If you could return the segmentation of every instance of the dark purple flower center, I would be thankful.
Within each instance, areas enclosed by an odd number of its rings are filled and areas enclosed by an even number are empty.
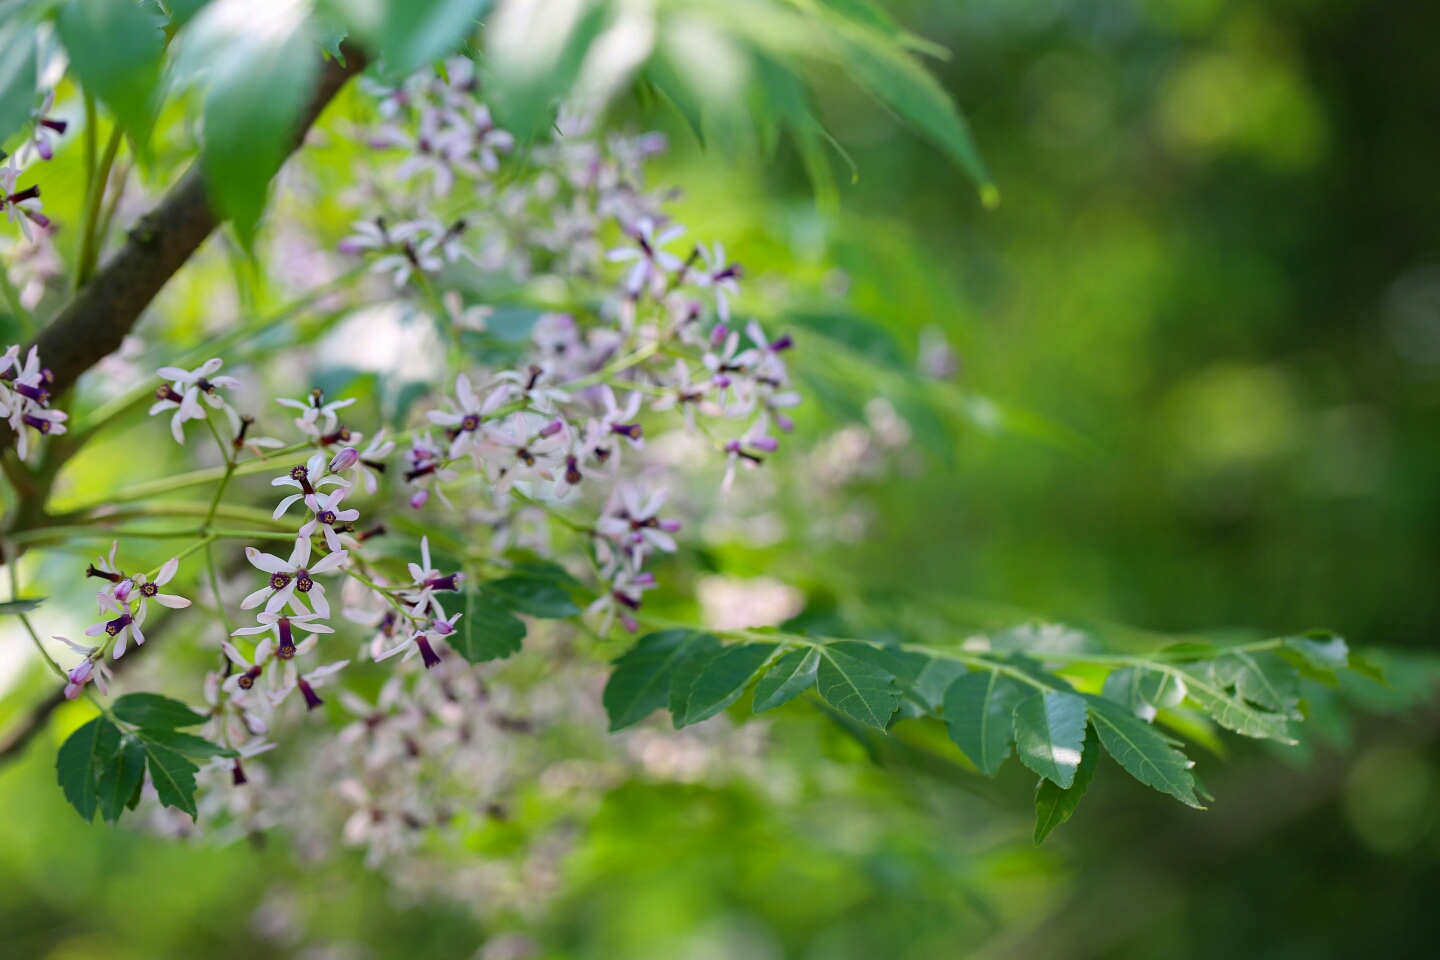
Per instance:
[[[454,591],[458,590],[457,583],[464,578],[462,573],[456,573],[443,577],[430,578],[424,581],[423,586],[435,590],[450,591]]]
[[[289,475],[291,479],[297,481],[306,495],[313,495],[315,491],[308,478],[308,470],[307,466],[302,464],[291,468]]]
[[[578,484],[582,481],[583,477],[578,467],[577,459],[573,456],[568,456],[566,462],[566,469],[565,478],[566,482],[573,486]]]
[[[281,572],[273,573],[270,579],[270,585],[272,589],[277,591],[281,590],[289,584],[291,577],[288,573]]]
[[[232,769],[232,785],[237,786],[241,786],[248,782],[248,779],[244,773],[240,758],[234,758],[234,765]]]
[[[351,429],[341,423],[336,430],[328,434],[323,435],[320,439],[321,445],[328,445],[340,442],[348,442],[352,436]]]
[[[133,618],[128,614],[122,614],[121,616],[106,623],[105,632],[111,636],[116,636],[126,627],[131,624]]]
[[[24,383],[17,383],[14,387],[14,391],[41,404],[45,404],[49,402],[50,396],[48,391],[39,387]]]
[[[164,401],[168,400],[178,404],[183,402],[183,395],[175,391],[173,387],[169,384],[165,384],[155,390],[155,395],[158,400]]]
[[[159,593],[159,586],[155,583],[146,583],[141,586],[140,591],[143,597],[156,597]]]
[[[642,425],[638,423],[632,424],[612,424],[611,429],[614,433],[623,435],[632,440],[640,439],[643,434],[643,429]]]
[[[26,200],[37,198],[40,196],[40,187],[37,185],[32,185],[24,190],[8,195],[9,202],[17,204]]]
[[[290,620],[286,617],[280,617],[277,622],[278,631],[280,640],[276,655],[279,659],[286,660],[292,659],[296,654],[296,647],[293,637]]]
[[[263,669],[262,665],[254,665],[237,679],[237,685],[243,689],[249,689],[253,686],[254,682],[260,675]]]
[[[123,574],[118,572],[102,571],[92,564],[87,567],[86,576],[105,579],[117,583],[123,579]]]
[[[480,419],[476,414],[471,414],[464,417],[460,425],[460,430],[464,432],[472,432],[477,429],[480,423]]]
[[[418,647],[421,653],[424,665],[427,669],[440,664],[440,658],[436,653],[426,637],[422,634],[416,638]]]
[[[48,128],[60,134],[64,134],[68,126],[67,121],[54,119],[46,117],[38,120],[39,124]]]
[[[299,688],[306,702],[307,710],[312,710],[322,705],[324,701],[316,694],[312,686],[305,679],[301,678],[298,681]]]
[[[317,514],[316,519],[321,523],[333,526],[337,520],[336,512],[327,510]]]
[[[296,574],[296,590],[302,593],[308,593],[314,585],[313,580],[304,568],[300,568]]]
[[[28,414],[22,416],[23,422],[32,427],[42,434],[48,434],[52,428],[51,421]]]

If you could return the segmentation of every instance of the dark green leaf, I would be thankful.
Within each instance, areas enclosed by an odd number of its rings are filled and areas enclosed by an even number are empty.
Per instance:
[[[913,683],[928,659],[920,654],[912,654],[897,648],[874,644],[853,640],[839,640],[827,644],[827,649],[837,651],[849,657],[867,662],[900,679]]]
[[[610,720],[610,730],[614,732],[639,722],[668,703],[672,676],[676,667],[684,658],[689,644],[698,633],[687,629],[673,629],[644,635],[634,648],[613,662],[615,669],[606,685],[602,700]]]
[[[701,146],[705,145],[702,108],[700,102],[688,84],[677,72],[665,54],[655,54],[642,69],[642,77],[666,98],[683,118]]]
[[[1014,738],[1014,709],[1024,695],[1025,689],[1015,680],[1002,674],[998,670],[978,668],[959,677],[949,686],[944,697],[944,712],[950,738],[983,774],[993,777],[1010,753]]]
[[[154,729],[178,729],[202,724],[207,718],[182,702],[157,694],[144,692],[127,694],[117,698],[112,707],[113,714],[123,722]]]
[[[301,109],[309,95],[320,57],[302,25],[291,31],[251,31],[233,37],[222,47],[211,70],[211,81],[203,108],[205,140],[201,161],[209,194],[221,218],[230,219],[244,246],[250,246],[266,202],[270,181],[279,170],[292,144]]]
[[[842,713],[865,724],[883,729],[898,706],[900,696],[893,674],[874,663],[851,656],[832,645],[814,648],[821,654],[817,672],[817,689],[823,699]]]
[[[37,66],[36,61],[36,26],[18,16],[0,25],[0,145],[27,122],[35,103]]]
[[[56,25],[70,59],[70,67],[85,88],[107,106],[138,144],[147,144],[157,105],[156,90],[160,75],[165,43],[160,21],[131,0],[71,0],[60,11]]]
[[[28,598],[8,601],[0,603],[0,615],[16,615],[28,613],[39,607],[47,598]]]
[[[205,758],[217,756],[232,757],[239,755],[235,751],[222,747],[198,736],[169,729],[152,729],[142,728],[136,733],[146,742],[160,745],[187,757],[196,758]]]
[[[1186,641],[1169,645],[1160,650],[1159,654],[1167,661],[1190,661],[1211,659],[1220,654],[1223,649],[1211,644]]]
[[[1101,747],[1095,728],[1092,724],[1086,730],[1080,764],[1076,770],[1072,784],[1067,788],[1062,788],[1043,776],[1038,784],[1035,801],[1036,811],[1036,824],[1034,841],[1037,846],[1060,824],[1068,820],[1087,791],[1097,766]]]
[[[1295,743],[1289,732],[1286,717],[1282,714],[1261,710],[1237,695],[1232,695],[1214,677],[1212,662],[1202,662],[1187,665],[1185,679],[1188,697],[1213,717],[1221,726],[1246,736],[1275,740],[1285,743]]]
[[[690,696],[693,684],[714,659],[718,658],[724,650],[718,639],[709,634],[696,634],[687,645],[683,658],[676,664],[670,683],[668,707],[672,715],[672,724],[678,729],[688,722]]]
[[[561,618],[578,614],[580,609],[573,601],[568,590],[563,584],[552,579],[533,577],[520,573],[487,583],[484,590],[494,593],[501,602],[520,612],[542,618]]]
[[[99,780],[106,766],[119,750],[121,737],[119,729],[105,717],[97,717],[74,731],[59,750],[56,763],[57,779],[67,799],[87,823],[93,819],[98,803],[97,791]]]
[[[1173,796],[1192,807],[1201,807],[1194,795],[1194,781],[1189,771],[1190,761],[1181,753],[1170,746],[1166,738],[1122,707],[1101,697],[1085,694],[1091,719],[1104,747],[1130,774],[1143,783]]]
[[[1388,685],[1384,670],[1361,654],[1352,650],[1348,656],[1347,665],[1351,671],[1366,677],[1378,683]]]
[[[506,607],[473,585],[466,589],[466,609],[458,624],[458,630],[447,639],[448,643],[470,663],[479,663],[508,657],[519,651],[527,631],[524,623],[510,613]]]
[[[145,751],[143,743],[136,737],[126,736],[118,749],[102,770],[97,786],[98,808],[104,820],[112,825],[117,822],[123,810],[142,784],[145,765]]]
[[[1032,770],[1063,788],[1071,787],[1080,761],[1086,727],[1087,711],[1084,699],[1076,694],[1058,691],[1037,692],[1020,701],[1014,709],[1014,724],[1016,751],[1021,761]]]
[[[803,647],[787,651],[757,683],[752,708],[754,713],[760,713],[777,707],[793,699],[814,684],[819,662],[819,653],[812,648]]]
[[[778,645],[771,643],[747,643],[724,648],[720,654],[710,659],[702,671],[691,683],[685,717],[685,724],[697,723],[715,715],[738,699],[755,673],[772,654]]]
[[[194,777],[199,768],[182,755],[158,743],[146,740],[144,745],[152,780],[162,804],[167,807],[175,807],[189,814],[193,819],[197,814],[194,797],[196,786]]]
[[[1326,670],[1338,670],[1347,666],[1349,653],[1347,644],[1343,638],[1333,634],[1317,632],[1303,636],[1286,638],[1282,641],[1285,648],[1296,652],[1313,668]]]

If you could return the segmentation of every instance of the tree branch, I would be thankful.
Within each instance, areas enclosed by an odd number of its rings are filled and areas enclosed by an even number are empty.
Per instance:
[[[132,229],[125,244],[36,338],[42,360],[56,378],[50,392],[57,395],[72,386],[85,371],[116,349],[149,303],[218,225],[207,197],[199,162],[195,163],[159,204]],[[347,80],[365,67],[366,57],[358,47],[344,45],[345,64],[331,58],[325,62],[312,97],[299,118],[291,149],[298,148],[311,125]],[[14,442],[13,434],[7,426],[0,430],[0,450]]]

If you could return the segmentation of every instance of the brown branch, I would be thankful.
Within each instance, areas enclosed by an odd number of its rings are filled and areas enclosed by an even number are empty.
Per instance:
[[[219,224],[207,198],[200,165],[197,161],[157,206],[131,230],[127,241],[36,339],[42,361],[54,374],[53,395],[70,388],[86,370],[117,349],[144,309]],[[365,54],[354,46],[344,45],[345,64],[331,58],[324,63],[313,94],[297,124],[291,151],[299,146],[311,125],[347,80],[365,67]],[[0,450],[9,445],[14,439],[7,426],[0,430]]]

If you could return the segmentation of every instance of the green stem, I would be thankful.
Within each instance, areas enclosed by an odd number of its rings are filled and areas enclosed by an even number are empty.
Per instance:
[[[593,374],[568,382],[562,385],[567,390],[579,389],[602,383],[616,374],[639,364],[655,354],[661,347],[661,343],[657,340],[629,354],[614,361]]]
[[[205,546],[206,561],[215,598],[216,608],[222,621],[227,636],[232,634],[234,628],[225,609],[220,588],[220,583],[211,548],[211,543],[207,542]]]
[[[30,622],[28,616],[21,614],[19,618],[25,627],[35,646],[47,664],[57,675],[68,683],[69,679],[68,672],[61,667],[49,654]]]
[[[75,273],[73,286],[77,291],[89,280],[98,258],[98,248],[102,238],[96,238],[96,228],[111,167],[123,138],[123,128],[117,121],[106,144],[104,153],[94,171],[87,189],[83,224],[80,240],[80,251]]]

